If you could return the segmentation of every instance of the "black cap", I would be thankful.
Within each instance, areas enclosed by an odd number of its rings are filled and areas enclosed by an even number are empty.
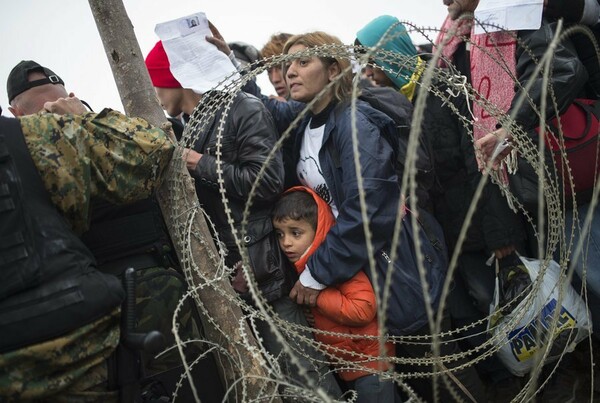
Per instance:
[[[18,95],[27,90],[45,84],[64,84],[63,80],[51,70],[42,66],[35,62],[30,60],[23,60],[12,69],[8,77],[7,84],[7,91],[9,103]],[[46,78],[33,81],[28,81],[28,75],[32,72],[41,72]]]

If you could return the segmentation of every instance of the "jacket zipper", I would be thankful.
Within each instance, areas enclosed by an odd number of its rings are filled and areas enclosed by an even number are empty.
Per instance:
[[[385,251],[381,251],[381,254],[387,262],[388,264],[392,263],[392,262],[389,256]],[[433,261],[431,257],[429,255],[425,254],[424,256],[426,260],[430,263],[434,262]]]

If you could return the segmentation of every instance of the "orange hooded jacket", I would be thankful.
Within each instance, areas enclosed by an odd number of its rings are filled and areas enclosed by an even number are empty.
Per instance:
[[[312,310],[316,329],[332,332],[348,334],[355,337],[337,336],[317,333],[315,335],[316,340],[328,346],[334,347],[327,350],[332,357],[355,363],[357,370],[340,369],[339,374],[344,381],[351,381],[372,373],[358,369],[362,367],[385,371],[392,368],[392,364],[385,359],[375,360],[364,356],[380,357],[380,340],[356,337],[361,335],[378,336],[377,310],[375,294],[370,281],[365,272],[361,270],[349,280],[343,283],[323,289],[319,294],[316,305]],[[330,206],[310,188],[301,186],[291,187],[287,192],[296,191],[303,191],[311,194],[317,204],[318,212],[317,225],[315,237],[310,247],[295,264],[298,275],[304,270],[308,259],[311,255],[321,244],[330,228],[335,222]],[[386,342],[385,346],[386,356],[394,356],[394,347],[392,343]]]

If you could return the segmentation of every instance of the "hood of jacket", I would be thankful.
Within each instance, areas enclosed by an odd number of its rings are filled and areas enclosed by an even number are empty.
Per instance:
[[[398,89],[409,83],[409,79],[414,73],[418,58],[416,49],[404,25],[395,17],[387,15],[383,15],[376,18],[370,22],[357,33],[357,39],[364,47],[372,47],[378,45],[379,49],[388,51],[409,57],[414,59],[415,63],[408,63],[399,69],[399,66],[386,61],[375,59],[376,64],[392,71],[397,71],[397,74],[391,74],[388,70],[384,73],[391,79]],[[383,39],[382,43],[378,43]]]
[[[330,228],[334,225],[335,221],[331,208],[320,196],[309,187],[301,186],[295,186],[284,192],[287,193],[298,191],[305,192],[312,196],[317,206],[318,215],[317,216],[317,226],[314,239],[310,246],[304,253],[299,260],[295,262],[296,271],[299,274],[304,271],[308,259],[313,253],[323,242]]]

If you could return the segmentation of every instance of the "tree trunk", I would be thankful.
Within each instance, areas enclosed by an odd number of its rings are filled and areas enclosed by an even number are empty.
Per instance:
[[[159,203],[171,237],[183,268],[193,267],[197,270],[187,270],[186,275],[191,286],[204,285],[195,297],[201,313],[205,310],[212,323],[204,322],[205,337],[228,351],[228,356],[217,360],[221,365],[226,387],[236,384],[236,393],[232,393],[232,398],[238,400],[242,396],[251,401],[269,392],[264,380],[268,378],[257,359],[250,352],[259,350],[249,328],[243,323],[241,309],[233,302],[235,294],[226,276],[207,286],[207,279],[214,279],[217,272],[218,254],[204,217],[198,208],[199,204],[193,182],[183,163],[180,149],[175,152],[158,193]],[[127,115],[144,118],[151,124],[170,129],[170,125],[157,101],[133,28],[121,0],[89,0],[90,5]],[[202,380],[195,380],[196,387],[212,387],[202,384]]]

